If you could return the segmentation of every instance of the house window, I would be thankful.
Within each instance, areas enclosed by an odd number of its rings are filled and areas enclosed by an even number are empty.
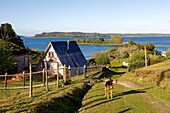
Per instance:
[[[49,52],[49,57],[52,58],[54,57],[54,53],[53,52]]]

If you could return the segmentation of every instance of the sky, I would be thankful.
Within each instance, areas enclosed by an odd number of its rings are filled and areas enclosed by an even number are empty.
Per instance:
[[[0,24],[7,23],[12,24],[13,28],[18,35],[31,36],[39,33],[46,32],[88,32],[93,33],[91,32],[106,33],[170,33],[170,0],[0,0]]]

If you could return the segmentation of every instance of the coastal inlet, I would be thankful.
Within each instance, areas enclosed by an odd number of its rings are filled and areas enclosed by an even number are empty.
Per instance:
[[[128,42],[129,39],[133,41],[138,42],[143,44],[148,43],[154,43],[156,47],[154,48],[157,49],[159,51],[167,51],[170,45],[170,37],[124,37],[124,39],[123,43]],[[31,49],[36,48],[40,50],[45,51],[46,47],[48,46],[49,42],[57,41],[61,41],[74,40],[74,38],[32,38],[22,37],[22,38],[24,42],[25,46]],[[79,45],[79,46],[83,53],[86,59],[89,59],[94,53],[108,50],[109,49],[115,47],[117,49],[122,46],[103,45]],[[109,37],[104,37],[105,40],[109,40],[111,38]],[[96,39],[97,41],[97,38],[89,38],[92,39]],[[85,39],[84,37],[83,39]]]

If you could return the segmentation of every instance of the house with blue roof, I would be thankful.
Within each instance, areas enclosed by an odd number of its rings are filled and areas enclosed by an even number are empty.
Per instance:
[[[42,71],[45,66],[45,62],[47,62],[47,66],[48,70],[57,69],[57,63],[59,63],[59,72],[62,76],[63,74],[63,70],[64,64],[65,64],[67,68],[71,68],[71,75],[77,75],[79,73],[83,72],[83,68],[85,64],[86,67],[89,67],[89,65],[86,60],[77,43],[75,42],[77,41],[59,41],[57,42],[50,42],[45,51],[43,56],[40,60],[37,66],[36,71]],[[56,71],[55,71],[50,72],[56,74]]]

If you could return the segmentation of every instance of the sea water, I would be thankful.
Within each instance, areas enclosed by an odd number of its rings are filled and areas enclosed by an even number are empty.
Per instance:
[[[35,48],[40,50],[45,51],[45,50],[50,42],[61,41],[74,40],[74,38],[32,38],[22,37],[25,46],[31,49]],[[154,43],[157,47],[157,45],[160,46],[170,46],[170,37],[124,37],[124,39],[123,43],[127,43],[129,39],[133,41],[138,42],[143,44],[148,43]],[[89,59],[94,53],[108,50],[109,49],[114,47],[114,48],[118,49],[120,46],[103,45],[79,45],[80,48],[84,55],[86,59]],[[168,47],[158,47],[154,48],[157,49],[159,51],[167,51],[168,49]],[[108,37],[103,38],[106,40],[107,40],[111,39]],[[96,38],[91,38],[94,39],[98,39]],[[84,37],[83,39],[85,39]]]

